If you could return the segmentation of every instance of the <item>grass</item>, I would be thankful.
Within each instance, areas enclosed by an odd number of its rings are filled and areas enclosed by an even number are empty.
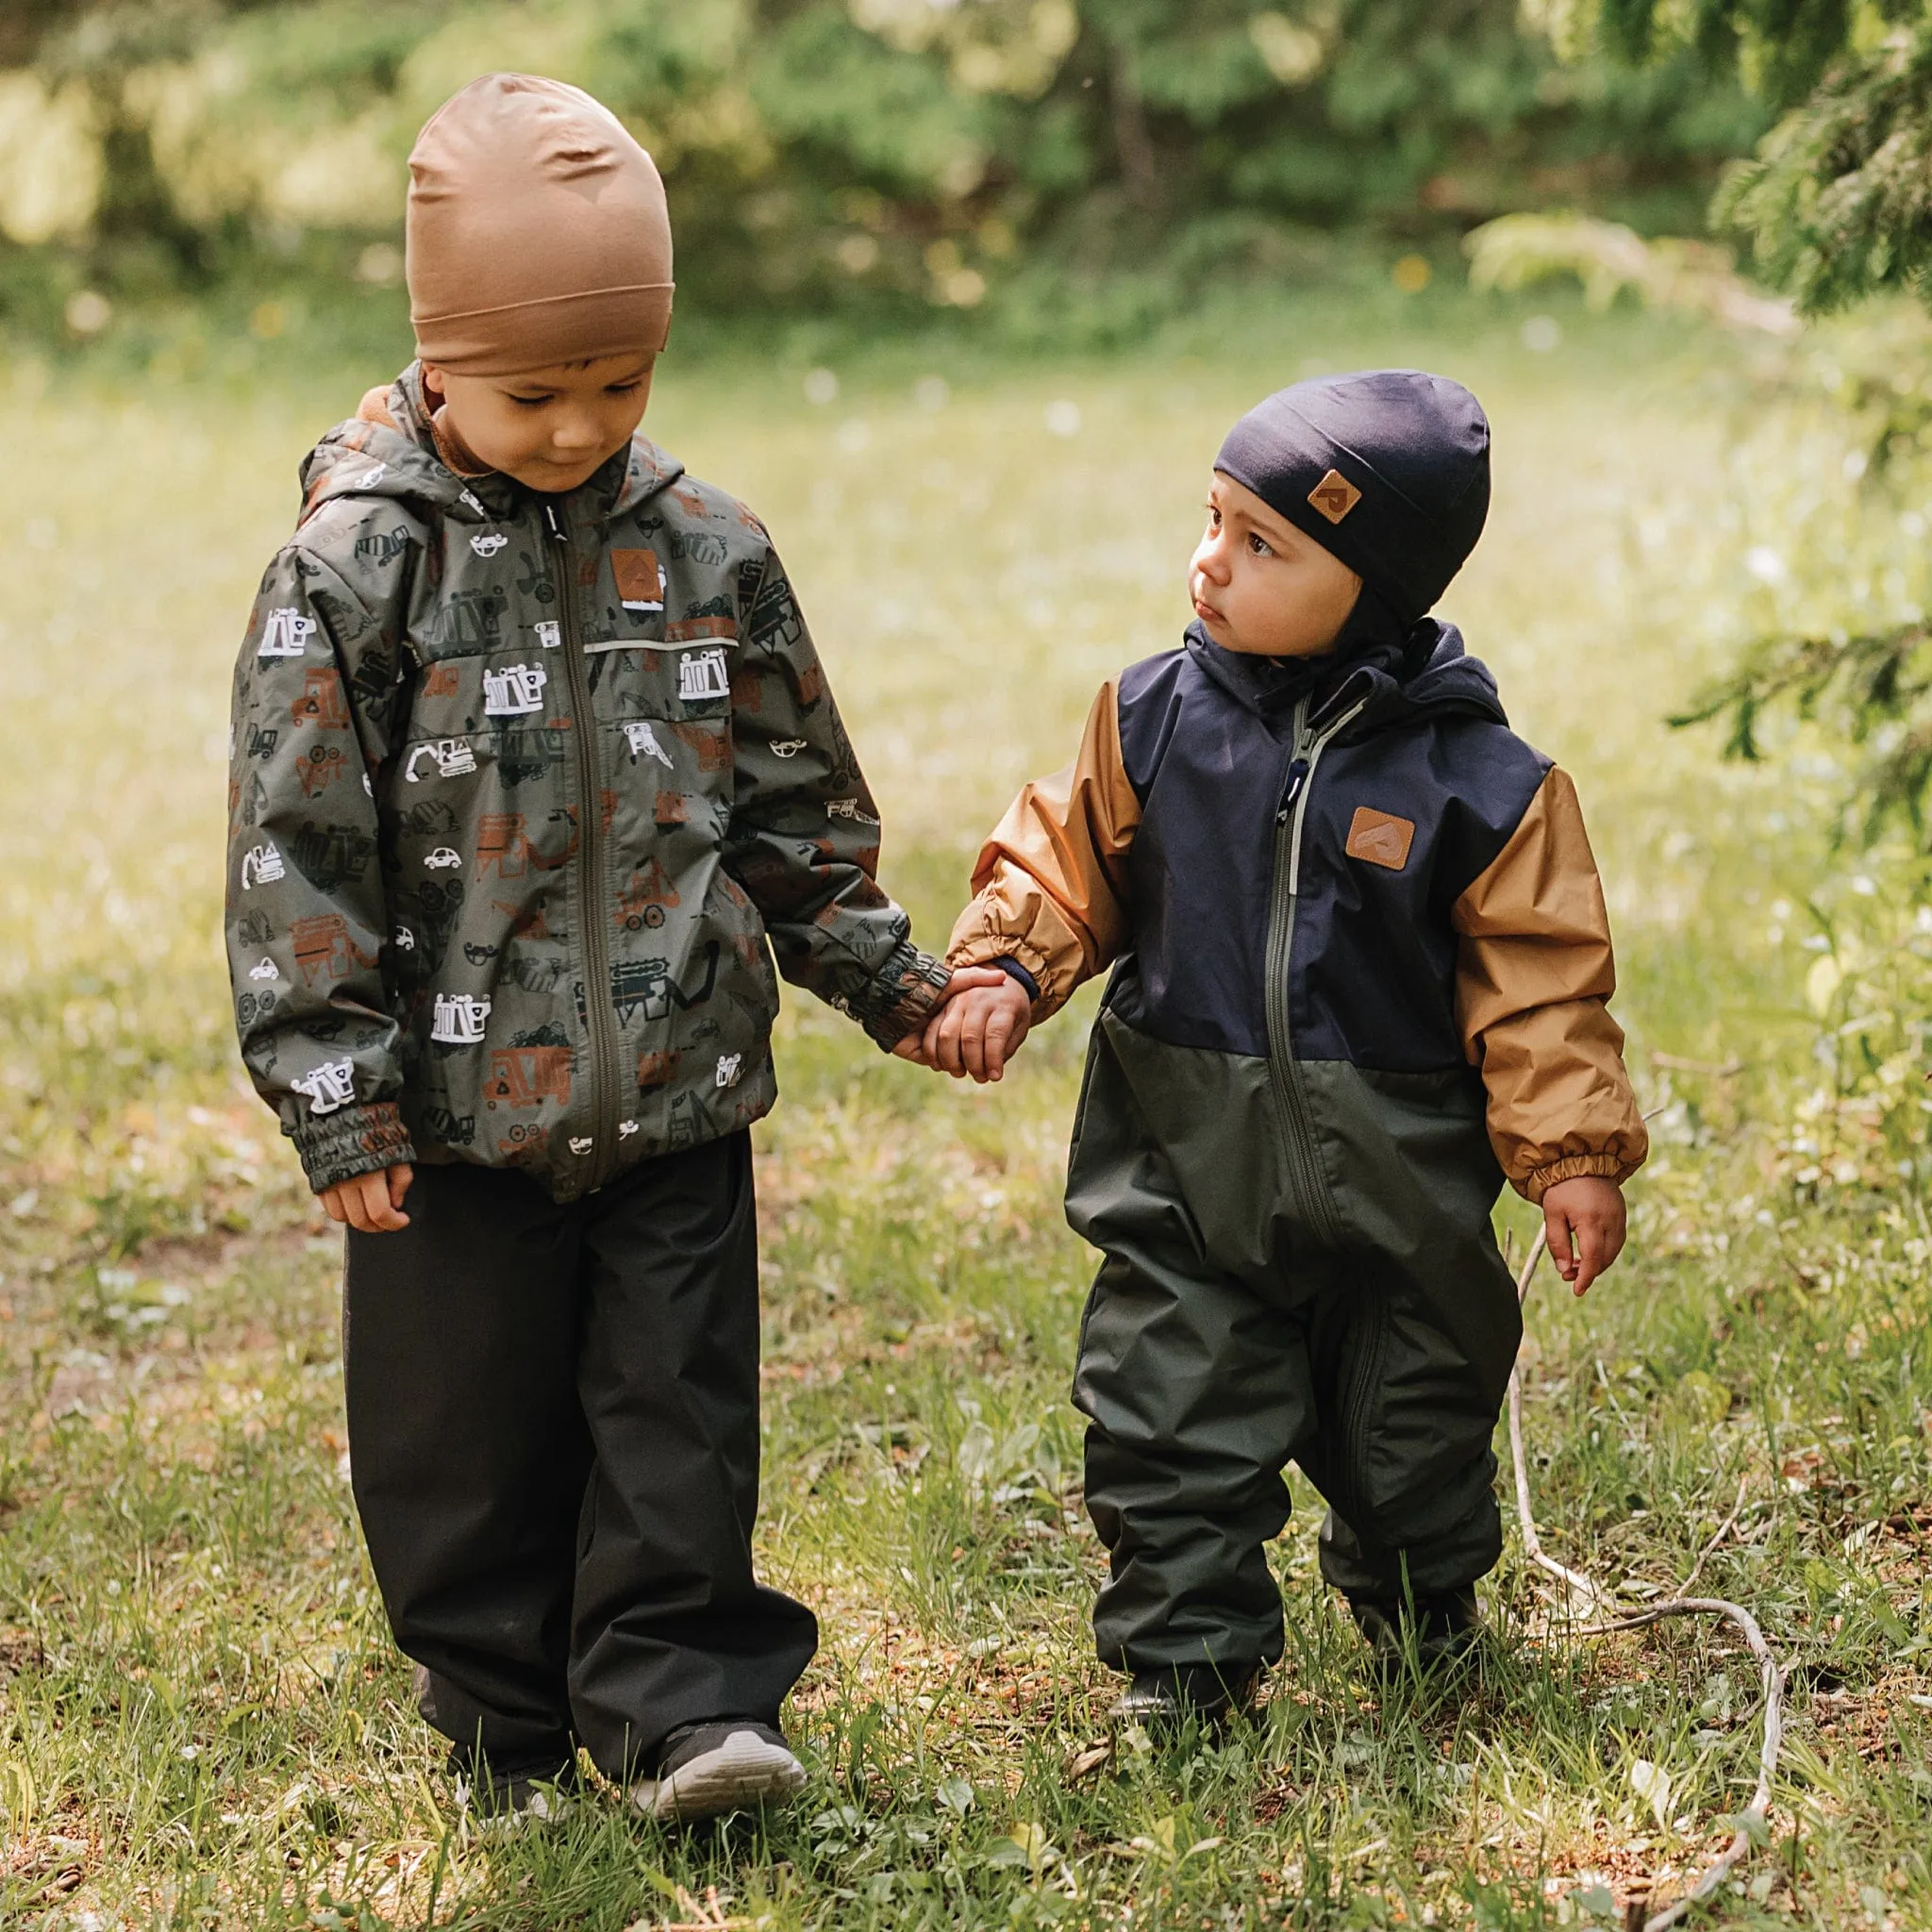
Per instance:
[[[674,1838],[598,1801],[556,1825],[491,1838],[458,1812],[385,1628],[348,1501],[337,1354],[337,1247],[235,1067],[216,941],[226,676],[249,591],[293,510],[292,464],[375,371],[186,382],[24,369],[0,389],[8,586],[0,633],[13,755],[0,769],[0,1925],[64,1927],[1174,1927],[1608,1924],[1711,1845],[1749,1791],[1756,1740],[1749,1659],[1718,1630],[1680,1626],[1584,1647],[1551,1636],[1541,1582],[1513,1547],[1488,1590],[1499,1639],[1468,1699],[1377,1690],[1314,1566],[1312,1495],[1274,1551],[1291,1635],[1261,1724],[1224,1744],[1168,1754],[1111,1732],[1085,1616],[1101,1558],[1081,1509],[1079,1424],[1064,1392],[1091,1259],[1059,1219],[1061,1159],[1091,999],[1033,1040],[1002,1090],[967,1091],[880,1058],[829,1011],[793,1004],[781,1025],[782,1107],[763,1130],[767,1573],[819,1608],[826,1640],[791,1717],[813,1782],[785,1817]],[[832,404],[806,402],[797,367],[670,366],[653,425],[692,466],[757,504],[787,552],[887,819],[886,878],[941,942],[975,845],[1021,778],[1063,761],[1099,678],[1173,640],[1204,477],[1221,430],[1260,391],[1307,366],[1418,360],[1471,380],[1496,417],[1500,480],[1491,534],[1448,607],[1499,673],[1514,719],[1578,776],[1619,924],[1633,1067],[1658,1121],[1627,1260],[1583,1306],[1539,1290],[1525,1360],[1538,1505],[1550,1546],[1641,1602],[1680,1576],[1745,1483],[1745,1510],[1705,1581],[1752,1606],[1793,1670],[1792,1734],[1768,1845],[1720,1906],[1732,1924],[1932,1925],[1931,1385],[1920,1193],[1855,1138],[1827,1144],[1807,978],[1890,889],[1830,856],[1827,751],[1801,734],[1764,768],[1721,767],[1711,740],[1659,724],[1752,625],[1923,598],[1924,570],[1843,481],[1849,430],[1737,344],[1565,309],[1561,347],[1526,355],[1516,311],[1433,294],[1403,312],[1294,305],[1134,359],[1007,371],[855,357]]]

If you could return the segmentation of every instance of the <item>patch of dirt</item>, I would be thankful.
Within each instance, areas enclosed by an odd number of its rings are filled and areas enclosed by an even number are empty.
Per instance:
[[[15,1627],[0,1627],[0,1683],[25,1669],[43,1669],[46,1660],[44,1649],[37,1634]]]

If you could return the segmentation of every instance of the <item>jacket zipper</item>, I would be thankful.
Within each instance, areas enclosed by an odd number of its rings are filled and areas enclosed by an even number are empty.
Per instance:
[[[1358,702],[1322,732],[1310,730],[1306,697],[1295,710],[1291,758],[1276,814],[1271,911],[1266,961],[1266,1010],[1271,1082],[1281,1117],[1291,1181],[1321,1240],[1332,1247],[1340,1244],[1340,1229],[1317,1154],[1306,1085],[1293,1055],[1290,1015],[1290,965],[1298,896],[1301,850],[1306,807],[1323,749],[1364,707]]]
[[[584,1003],[591,1047],[591,1128],[593,1139],[585,1192],[601,1186],[610,1174],[621,1106],[617,1080],[619,1042],[612,1014],[608,924],[612,912],[604,886],[602,799],[592,705],[575,588],[575,564],[566,523],[553,501],[542,506],[552,545],[559,594],[562,654],[573,715],[572,735],[581,814],[577,858],[586,983]]]

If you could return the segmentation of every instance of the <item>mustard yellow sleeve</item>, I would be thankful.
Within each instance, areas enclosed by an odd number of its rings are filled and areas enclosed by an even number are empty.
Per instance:
[[[1603,891],[1574,786],[1567,774],[1553,767],[1503,851],[1457,901],[1452,921],[1460,938],[1457,1015],[1468,1058],[1481,1070],[1488,1095],[1488,1125],[1492,1146],[1509,1182],[1533,1203],[1555,1182],[1585,1174],[1624,1181],[1648,1154],[1647,1136],[1623,1058],[1624,1035],[1606,1005],[1615,988],[1613,952]]]
[[[1041,991],[1032,1016],[1042,1020],[1062,1006],[1082,981],[1108,966],[1129,932],[1124,865],[1141,814],[1140,803],[1127,778],[1120,745],[1116,685],[1109,679],[1093,701],[1076,759],[1060,773],[1024,787],[982,849],[973,874],[974,898],[956,924],[947,958],[951,966],[983,964],[1005,956],[1024,966]]]

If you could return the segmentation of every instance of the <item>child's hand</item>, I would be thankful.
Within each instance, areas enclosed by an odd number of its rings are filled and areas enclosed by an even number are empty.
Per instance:
[[[1626,1210],[1620,1185],[1602,1176],[1576,1176],[1553,1184],[1541,1197],[1548,1248],[1561,1275],[1579,1298],[1585,1294],[1595,1279],[1614,1263],[1626,1239]]]
[[[384,1170],[366,1173],[322,1191],[318,1197],[331,1220],[368,1234],[398,1230],[409,1224],[409,1217],[400,1210],[414,1175],[409,1164],[395,1164]]]
[[[891,1050],[894,1055],[931,1069],[936,1066],[927,1050],[927,1043],[935,1032],[937,1020],[948,1003],[969,990],[1013,983],[1008,974],[995,967],[961,967],[951,969],[947,984],[924,1024],[907,1034]]]
[[[958,1078],[968,1075],[980,1084],[1001,1080],[1007,1061],[1022,1043],[1030,1027],[1030,1002],[1024,989],[1009,975],[994,968],[991,978],[953,993],[927,1025],[924,1041],[923,1063]]]

